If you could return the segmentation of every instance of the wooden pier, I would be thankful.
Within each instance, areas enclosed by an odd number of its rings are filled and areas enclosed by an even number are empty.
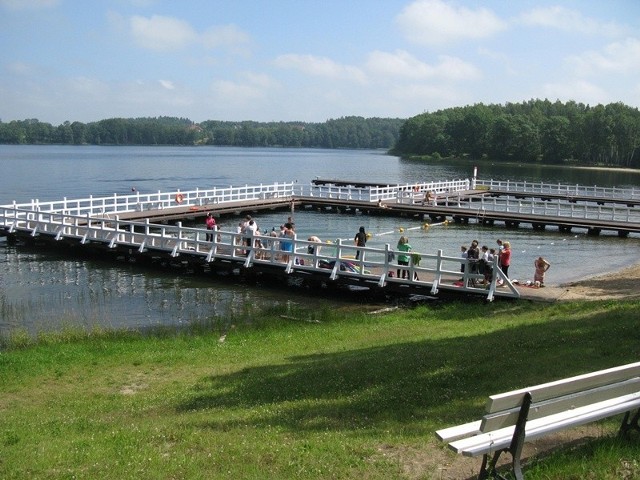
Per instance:
[[[640,210],[623,202],[636,202],[633,193],[626,199],[601,205],[594,195],[585,195],[586,200],[540,199],[543,193],[533,192],[526,199],[504,190],[499,194],[477,181],[458,180],[409,185],[373,185],[361,183],[356,187],[345,181],[336,185],[324,182],[303,186],[296,183],[220,188],[182,192],[135,193],[131,195],[6,205],[0,206],[0,231],[12,241],[22,241],[44,248],[58,247],[141,263],[180,265],[186,268],[256,278],[279,279],[316,288],[365,289],[379,295],[421,295],[435,297],[445,294],[480,296],[489,300],[496,298],[519,298],[519,292],[495,265],[489,282],[469,268],[461,275],[462,258],[443,255],[442,251],[417,253],[420,260],[407,266],[396,265],[392,248],[360,248],[340,242],[319,244],[296,238],[291,239],[293,252],[288,256],[281,251],[282,238],[254,237],[248,245],[241,245],[246,234],[218,230],[210,242],[207,229],[183,226],[185,220],[198,220],[211,210],[217,215],[239,215],[267,210],[301,209],[320,209],[334,212],[353,211],[374,215],[413,216],[425,221],[478,222],[489,226],[501,221],[509,229],[528,222],[535,230],[552,226],[564,231],[582,227],[593,235],[607,229],[622,235],[640,232]],[[394,273],[399,269],[405,271],[407,278],[398,278]]]

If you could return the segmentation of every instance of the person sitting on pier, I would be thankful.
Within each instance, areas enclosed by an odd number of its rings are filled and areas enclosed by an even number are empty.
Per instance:
[[[423,201],[423,205],[437,205],[436,197],[435,197],[434,193],[430,190],[429,190],[425,192]]]
[[[319,253],[320,251],[320,246],[310,245],[308,245],[308,249],[307,250],[309,254]],[[313,235],[308,238],[308,241],[316,243],[321,244],[322,242],[319,237]]]

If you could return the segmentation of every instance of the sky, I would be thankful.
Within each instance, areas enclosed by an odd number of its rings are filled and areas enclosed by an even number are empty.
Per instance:
[[[422,113],[466,105],[518,103],[532,99],[571,101],[592,105],[618,102],[640,108],[640,0],[631,0],[106,0],[0,0],[0,121],[35,119],[57,125],[67,121],[91,122],[114,117],[181,117],[193,120],[321,122],[347,116],[408,118]]]

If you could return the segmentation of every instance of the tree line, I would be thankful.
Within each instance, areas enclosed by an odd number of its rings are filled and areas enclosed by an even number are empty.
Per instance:
[[[476,104],[472,106],[453,108],[418,115],[409,119],[403,124],[398,141],[392,150],[395,154],[407,156],[422,156],[434,159],[450,157],[480,159],[484,158],[499,161],[538,162],[550,164],[573,163],[587,165],[600,165],[622,167],[640,167],[640,111],[620,103],[592,106],[571,101],[566,103],[543,100],[531,100],[520,104],[492,105]]]
[[[206,145],[252,147],[285,147],[390,149],[397,142],[404,119],[392,118],[367,118],[352,116],[331,120],[321,123],[291,122],[261,122],[247,121],[237,122],[208,120],[200,123],[195,123],[188,119],[171,117],[143,118],[112,118],[89,123],[69,122],[56,126],[33,119],[20,121],[0,122],[0,144],[130,145]]]
[[[527,102],[456,107],[418,115],[408,119],[390,118],[366,118],[354,116],[331,119],[322,123],[293,122],[217,121],[212,119],[197,124],[186,118],[166,117],[140,118],[112,118],[89,123],[69,122],[56,126],[33,119],[0,123],[0,144],[141,145],[204,145],[254,147],[359,148],[389,150],[394,154],[404,156],[420,156],[431,159],[452,158],[490,159],[496,161],[538,162],[550,164],[568,163],[640,168],[640,111],[620,103],[591,106],[580,103],[542,100],[531,100]]]

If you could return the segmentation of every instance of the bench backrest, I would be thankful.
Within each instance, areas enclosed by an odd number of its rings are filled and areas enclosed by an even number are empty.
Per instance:
[[[630,364],[603,370],[513,391],[490,396],[486,405],[486,412],[481,423],[480,431],[487,432],[508,426],[515,425],[524,396],[528,391],[532,397],[532,402],[528,418],[530,420],[603,401],[618,397],[623,395],[640,392],[640,362]]]

